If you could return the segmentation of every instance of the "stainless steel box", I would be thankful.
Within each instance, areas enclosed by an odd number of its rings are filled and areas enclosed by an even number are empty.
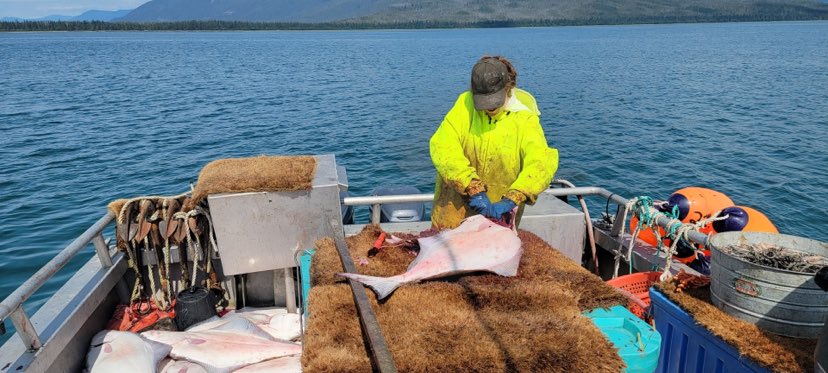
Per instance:
[[[272,270],[297,266],[293,256],[296,251],[311,248],[317,239],[336,234],[342,235],[340,197],[340,186],[334,154],[315,156],[317,163],[315,176],[310,190],[282,192],[257,192],[208,195],[208,199],[224,275],[231,275]]]
[[[584,213],[548,193],[541,193],[534,205],[526,207],[520,223],[520,228],[534,233],[566,256],[580,265],[585,243],[586,225]]]

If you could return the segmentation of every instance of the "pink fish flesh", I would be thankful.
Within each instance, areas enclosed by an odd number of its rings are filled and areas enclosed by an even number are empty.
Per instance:
[[[464,220],[458,228],[445,230],[436,235],[419,239],[420,251],[417,257],[409,266],[405,273],[389,277],[378,277],[348,273],[341,273],[337,275],[363,283],[375,291],[379,299],[384,299],[400,286],[407,283],[414,283],[424,280],[477,271],[487,271],[503,276],[516,276],[522,250],[521,241],[515,231],[497,224],[480,215],[475,215]]]

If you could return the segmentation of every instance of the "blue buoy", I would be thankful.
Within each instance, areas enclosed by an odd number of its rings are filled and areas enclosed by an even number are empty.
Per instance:
[[[736,206],[732,206],[721,210],[719,216],[728,216],[727,219],[715,221],[712,224],[715,231],[721,233],[721,232],[742,231],[747,225],[749,220],[749,216],[748,212],[741,208]]]
[[[690,208],[690,202],[688,198],[682,194],[678,193],[673,193],[669,198],[664,206],[663,204],[662,212],[670,212],[673,210],[674,206],[678,206],[678,220],[683,220],[689,214]]]

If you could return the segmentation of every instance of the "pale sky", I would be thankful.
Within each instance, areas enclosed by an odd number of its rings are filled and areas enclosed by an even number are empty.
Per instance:
[[[0,17],[38,18],[50,15],[59,15],[74,16],[79,15],[88,10],[111,10],[134,9],[149,0],[0,0]]]

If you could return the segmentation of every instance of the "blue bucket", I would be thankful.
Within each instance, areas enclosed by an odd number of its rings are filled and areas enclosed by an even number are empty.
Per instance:
[[[618,305],[607,309],[600,308],[584,313],[606,336],[617,349],[620,356],[627,366],[624,372],[631,373],[651,373],[656,370],[661,346],[661,335],[652,327],[640,319],[623,306]]]

